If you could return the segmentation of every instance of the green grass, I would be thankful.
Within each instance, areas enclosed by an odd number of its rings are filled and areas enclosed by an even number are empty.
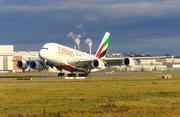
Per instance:
[[[2,78],[7,77],[30,77],[43,76],[57,76],[58,73],[43,73],[38,72],[34,73],[4,73],[2,74],[1,72],[0,77],[0,78],[4,77]]]
[[[96,117],[105,116],[109,117],[120,116],[163,116],[180,116],[180,76],[175,76],[171,79],[166,80],[161,78],[161,76],[130,76],[128,77],[91,77],[84,80],[79,80],[75,79],[71,80],[67,80],[58,78],[54,79],[34,79],[31,81],[7,80],[0,80],[0,116],[5,116],[14,117],[25,116],[36,117],[43,116],[43,117],[56,116],[54,117],[61,116],[65,117],[74,116],[98,116]]]

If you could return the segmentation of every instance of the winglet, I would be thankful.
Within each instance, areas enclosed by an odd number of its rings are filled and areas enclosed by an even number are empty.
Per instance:
[[[110,36],[110,33],[108,32],[106,32],[103,38],[103,40],[102,40],[100,45],[97,51],[95,56],[98,58],[104,58],[105,57],[108,45]]]

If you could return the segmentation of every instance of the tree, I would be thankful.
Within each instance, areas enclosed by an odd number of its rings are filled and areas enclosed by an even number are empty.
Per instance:
[[[167,53],[163,56],[173,56],[171,55],[168,53]]]

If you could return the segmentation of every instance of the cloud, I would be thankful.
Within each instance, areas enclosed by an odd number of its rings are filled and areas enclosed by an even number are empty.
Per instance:
[[[39,51],[44,44],[17,44],[15,45],[14,46],[14,51],[20,51],[18,50],[23,51],[30,51],[28,50],[35,51]]]
[[[180,39],[174,38],[161,38],[163,39],[158,38],[155,38],[151,39],[141,39],[137,40],[137,42],[143,44],[141,43],[148,45],[149,44],[150,45],[154,45],[159,46],[160,45],[168,47],[169,46],[174,46],[172,45],[177,44],[177,46],[180,42]]]
[[[138,16],[149,16],[157,17],[167,15],[170,13],[180,14],[180,1],[176,0],[172,0],[156,1],[152,0],[147,2],[139,0],[135,2],[133,0],[122,2],[112,0],[111,2],[104,0],[106,1],[93,1],[89,0],[85,1],[81,0],[73,1],[69,0],[67,1],[54,1],[50,2],[46,1],[41,4],[38,4],[40,3],[34,1],[33,3],[21,1],[23,2],[22,4],[18,4],[14,2],[8,4],[4,4],[0,5],[0,12],[5,12],[9,11],[12,12],[17,11],[22,12],[26,11],[31,12],[42,12],[57,11],[61,12],[73,10],[72,11],[68,13],[70,14],[77,11],[76,15],[77,14],[81,14],[84,20],[97,20],[100,14],[110,18],[120,18]],[[85,13],[89,12],[89,14]],[[92,13],[93,15],[90,14]]]
[[[86,32],[83,32],[83,35],[86,35]]]
[[[122,3],[110,5],[104,5],[100,7],[99,6],[99,11],[106,15],[110,16],[112,18],[122,18],[126,17],[141,16],[150,16],[157,17],[166,15],[170,12],[171,12],[177,13],[176,10],[180,10],[179,5],[169,4],[163,3],[165,2],[159,3],[154,3],[144,2],[136,3],[130,2],[132,3]]]
[[[125,1],[119,0],[100,0],[96,1],[88,0],[85,1],[81,0],[63,0],[59,1],[55,0],[50,1],[48,0],[28,1],[20,0],[16,1],[12,0],[0,0],[0,23],[0,37],[3,41],[2,40],[1,44],[28,44],[32,44],[45,43],[51,41],[51,42],[60,43],[64,45],[74,45],[74,41],[67,39],[67,35],[72,29],[74,36],[68,38],[74,38],[77,44],[78,39],[90,37],[93,39],[93,48],[91,49],[98,47],[102,37],[105,31],[111,32],[111,40],[110,38],[112,49],[109,45],[108,51],[111,52],[115,51],[120,53],[123,46],[127,50],[123,50],[122,53],[128,50],[132,52],[135,51],[148,51],[156,46],[160,47],[164,47],[163,43],[172,45],[165,48],[169,50],[175,48],[179,42],[177,40],[175,43],[175,39],[179,40],[180,34],[179,35],[180,25],[180,0],[149,0],[151,1],[143,0],[129,0]],[[19,46],[20,50],[25,48],[27,46]],[[81,47],[88,47],[83,43],[82,43]],[[172,40],[162,40],[165,39],[170,39],[175,38]],[[87,35],[83,33],[87,31]],[[121,48],[119,44],[123,45]],[[117,46],[114,50],[115,44]],[[32,45],[32,49],[34,49]]]
[[[89,20],[93,21],[98,19],[99,18],[95,15],[93,16],[89,14],[90,15],[85,15],[83,19],[84,20]]]
[[[83,25],[81,24],[76,27],[74,28],[77,29],[84,29]]]

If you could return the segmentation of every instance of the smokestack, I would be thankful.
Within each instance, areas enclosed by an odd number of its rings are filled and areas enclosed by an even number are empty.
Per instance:
[[[79,45],[77,45],[77,50],[79,50]]]
[[[174,64],[174,55],[172,55],[172,58]]]
[[[91,54],[91,44],[89,47],[89,54]]]
[[[91,55],[91,51],[92,41],[90,38],[88,38],[84,41],[87,45],[88,44],[89,48],[89,52]]]
[[[76,44],[74,47],[75,51],[76,49]]]
[[[75,50],[79,50],[79,45],[75,45],[74,48]]]

